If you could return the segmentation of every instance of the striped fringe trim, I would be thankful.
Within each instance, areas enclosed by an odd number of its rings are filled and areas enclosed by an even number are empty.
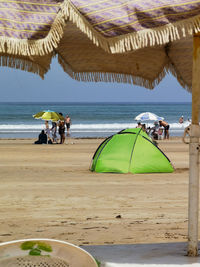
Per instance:
[[[70,65],[64,61],[64,60],[59,54],[58,56],[58,61],[59,63],[62,67],[65,72],[72,78],[78,81],[85,82],[109,82],[126,83],[144,87],[148,89],[152,89],[157,85],[159,84],[161,80],[165,77],[168,72],[168,68],[163,67],[163,69],[154,80],[150,80],[142,77],[138,77],[130,74],[117,73],[99,72],[77,72],[73,71]]]
[[[59,11],[46,38],[39,40],[21,40],[13,38],[3,37],[0,38],[0,52],[15,55],[21,55],[25,56],[36,55],[43,55],[51,53],[58,45],[63,35],[64,29],[68,20],[72,21],[82,32],[86,34],[91,41],[96,45],[102,47],[106,51],[112,53],[122,53],[150,46],[161,45],[168,43],[170,41],[174,41],[187,36],[191,36],[195,33],[200,32],[200,15],[197,16],[190,19],[180,21],[173,24],[169,24],[153,29],[148,29],[141,31],[115,37],[111,38],[106,38],[92,27],[86,19],[70,1],[71,0],[64,0],[60,7]]]
[[[25,59],[21,59],[13,57],[14,56],[5,55],[1,55],[0,58],[0,66],[5,67],[9,67],[22,70],[24,71],[31,72],[38,75],[43,79],[45,74],[48,70],[47,68],[46,70],[37,64],[33,62],[29,61]]]
[[[66,25],[65,19],[63,13],[63,8],[61,5],[61,9],[58,13],[55,20],[52,25],[47,37],[44,38],[39,40],[33,40],[19,39],[4,37],[0,37],[0,52],[14,55],[31,56],[37,55],[42,56],[51,53],[58,45],[63,35],[65,25]]]
[[[67,21],[68,20],[69,20],[75,24],[82,32],[86,34],[91,41],[97,46],[101,46],[104,50],[110,53],[111,52],[110,47],[111,42],[110,41],[108,42],[106,38],[95,30],[89,23],[83,15],[79,13],[79,12],[75,6],[69,1],[71,0],[65,0],[63,4],[62,13],[63,11],[63,15]]]
[[[111,38],[107,38],[102,35],[95,30],[89,23],[85,18],[69,0],[65,1],[63,7],[63,11],[66,18],[73,22],[81,31],[87,35],[90,40],[92,40],[95,45],[100,46],[107,52],[116,53],[122,53],[143,48],[148,46],[163,45],[171,41],[174,41],[187,36],[191,36],[195,33],[200,32],[200,15],[193,17],[193,18],[180,21],[173,24],[169,24],[153,29],[148,29],[141,31],[115,37]]]

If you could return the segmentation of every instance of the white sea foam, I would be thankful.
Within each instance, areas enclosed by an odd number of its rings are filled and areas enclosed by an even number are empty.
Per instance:
[[[12,124],[1,124],[0,126],[0,130],[34,130],[38,129],[39,130],[43,128],[45,128],[40,125],[36,125],[22,124],[16,124],[18,125]]]
[[[71,130],[75,132],[75,131],[79,132],[80,131],[95,131],[106,132],[112,131],[116,131],[128,128],[133,128],[137,126],[137,123],[107,123],[103,124],[75,124],[71,125]],[[0,124],[0,131],[9,131],[16,132],[14,131],[21,132],[32,132],[39,131],[42,129],[44,129],[44,125],[36,124]],[[185,127],[189,126],[189,122],[186,122],[182,124],[178,123],[170,123],[170,130],[180,131],[184,131]],[[147,123],[146,126],[149,127],[153,127],[153,123]]]

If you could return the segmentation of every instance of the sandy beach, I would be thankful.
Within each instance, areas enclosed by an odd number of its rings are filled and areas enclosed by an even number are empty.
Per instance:
[[[0,139],[0,179],[1,183],[0,192],[0,242],[26,238],[52,238],[70,242],[76,245],[119,244],[150,243],[187,241],[187,212],[188,190],[188,145],[182,143],[181,138],[173,138],[167,141],[159,141],[159,146],[169,158],[175,167],[175,173],[143,174],[120,174],[94,173],[89,171],[92,156],[102,139],[69,139],[65,145],[33,145],[34,139]]]

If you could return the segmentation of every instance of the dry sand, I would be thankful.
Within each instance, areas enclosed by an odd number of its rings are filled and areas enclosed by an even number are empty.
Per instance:
[[[186,241],[187,235],[188,167],[188,145],[182,143],[180,138],[175,138],[168,141],[159,141],[159,146],[171,160],[175,168],[175,173],[145,174],[123,174],[91,173],[89,168],[93,154],[102,139],[68,139],[68,144],[62,145],[33,145],[33,140],[0,140],[0,242],[29,238],[52,238],[70,242],[76,245],[121,244]]]

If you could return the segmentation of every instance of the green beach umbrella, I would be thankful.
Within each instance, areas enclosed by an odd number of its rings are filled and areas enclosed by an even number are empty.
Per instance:
[[[48,121],[55,121],[64,120],[64,117],[58,113],[54,111],[48,110],[44,110],[46,111],[41,111],[34,115],[32,116],[36,119],[40,119]]]

